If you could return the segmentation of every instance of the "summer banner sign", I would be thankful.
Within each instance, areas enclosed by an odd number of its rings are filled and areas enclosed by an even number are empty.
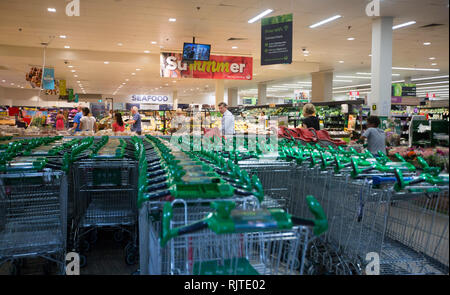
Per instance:
[[[160,58],[160,76],[166,78],[189,78],[212,79],[246,80],[252,80],[253,57],[224,56],[210,55],[210,61],[182,61],[182,54],[176,53],[161,53]]]
[[[284,15],[261,19],[261,65],[286,64],[292,64],[293,17],[293,14],[287,14]]]

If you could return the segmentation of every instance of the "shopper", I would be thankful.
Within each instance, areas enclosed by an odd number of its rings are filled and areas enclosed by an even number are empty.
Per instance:
[[[234,135],[235,133],[235,119],[231,112],[228,109],[228,105],[224,102],[222,102],[218,105],[220,113],[223,115],[222,120],[221,134],[224,136],[225,135]]]
[[[183,112],[179,107],[176,111],[176,116],[172,118],[171,123],[171,133],[174,133],[179,131],[183,129],[183,127],[187,127],[185,125],[186,121],[186,117],[185,117]]]
[[[316,110],[313,104],[309,103],[308,103],[304,105],[303,110],[303,116],[305,117],[302,122],[302,127],[305,128],[313,128],[316,130],[320,130],[320,124],[319,120],[316,116]]]
[[[385,144],[386,138],[384,130],[378,128],[380,124],[380,119],[376,116],[370,116],[367,120],[367,125],[368,129],[364,132],[360,139],[363,140],[367,139],[368,149],[373,155],[377,155],[379,151],[386,155],[386,146]]]
[[[64,111],[60,110],[57,115],[56,118],[56,130],[60,131],[64,130],[65,127],[64,122],[65,118],[64,117],[63,112]]]
[[[132,119],[127,121],[127,123],[132,125],[131,127],[131,131],[134,132],[135,132],[139,135],[143,134],[142,133],[141,124],[141,117],[136,106],[133,106],[131,110],[132,115],[133,117]]]
[[[19,110],[17,114],[15,116],[15,123],[18,128],[22,128],[26,129],[27,127],[27,123],[24,121],[23,112],[22,110]]]
[[[82,109],[83,111],[83,109],[81,105],[80,104],[77,108],[77,113],[74,117],[73,122],[74,122],[73,129],[77,132],[81,131],[80,126],[81,119],[83,115]]]
[[[125,130],[125,128],[121,113],[117,112],[114,116],[114,121],[112,124],[112,131],[115,132],[124,132]]]
[[[96,119],[92,115],[90,112],[89,107],[88,109],[87,107],[82,110],[83,114],[83,116],[80,121],[80,127],[81,131],[91,131],[96,132],[97,128],[96,123]]]

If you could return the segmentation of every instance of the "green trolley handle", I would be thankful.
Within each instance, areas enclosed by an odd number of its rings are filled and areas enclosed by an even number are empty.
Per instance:
[[[252,211],[248,211],[234,210],[236,205],[234,202],[225,201],[215,202],[211,202],[211,208],[215,209],[215,212],[209,214],[203,219],[192,224],[176,228],[170,228],[170,223],[173,217],[173,211],[172,204],[168,202],[164,204],[162,222],[162,231],[160,239],[160,244],[163,248],[170,239],[186,234],[196,232],[208,228],[217,234],[224,234],[244,232],[257,232],[290,229],[295,225],[312,226],[315,235],[319,235],[325,232],[328,228],[328,222],[322,207],[316,199],[312,196],[307,196],[306,200],[309,208],[315,217],[315,220],[294,217],[280,209],[267,209]]]

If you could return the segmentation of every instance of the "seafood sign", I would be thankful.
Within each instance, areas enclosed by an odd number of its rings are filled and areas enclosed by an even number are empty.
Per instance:
[[[252,80],[253,61],[253,57],[221,56],[211,55],[209,61],[182,61],[182,54],[176,53],[161,53],[160,57],[161,77],[170,78],[192,78],[215,79],[246,80]]]

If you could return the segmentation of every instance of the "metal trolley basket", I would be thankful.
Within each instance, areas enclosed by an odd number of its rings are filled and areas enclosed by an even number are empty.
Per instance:
[[[442,191],[438,193],[430,193],[426,194],[420,193],[393,194],[387,215],[386,234],[380,259],[381,267],[380,272],[383,274],[449,274],[449,222],[448,191]]]
[[[12,261],[11,274],[18,274],[24,258],[39,257],[47,260],[48,264],[44,265],[44,271],[51,272],[51,262],[57,263],[60,275],[65,273],[65,260],[67,232],[67,176],[61,172],[27,172],[23,173],[0,174],[0,264]]]
[[[115,229],[114,238],[118,242],[123,240],[125,231],[130,234],[130,241],[126,248],[126,250],[136,245],[137,237],[137,183],[138,177],[137,166],[137,162],[129,159],[104,159],[94,160],[83,160],[73,164],[74,178],[74,203],[75,219],[72,239],[74,240],[74,246],[76,250],[80,250],[85,253],[97,239],[97,229],[102,228]],[[129,263],[134,264],[131,260]]]
[[[218,233],[206,227],[204,220],[199,222],[200,218],[205,216],[205,213],[189,212],[192,207],[182,200],[177,200],[171,203],[165,202],[162,221],[149,226],[146,230],[150,233],[146,246],[149,256],[140,258],[149,260],[144,262],[149,268],[140,270],[145,274],[192,274],[196,275],[215,274],[302,274],[306,250],[308,244],[312,238],[312,228],[316,224],[312,221],[302,220],[308,225],[288,226],[280,229],[275,225],[267,231],[260,228],[249,232],[239,230],[239,225],[234,227],[235,231],[223,233]],[[219,216],[224,216],[219,204],[229,204],[228,200],[212,203],[212,207],[216,208]],[[252,216],[253,212],[258,212],[262,210],[247,210],[251,208],[242,207],[241,213],[246,216]],[[150,203],[141,212],[141,217],[146,218]],[[326,228],[326,219],[323,215],[319,225]],[[182,207],[174,207],[178,203],[182,203]],[[278,209],[269,209],[278,212],[283,212]],[[215,216],[215,213],[210,213],[208,217]]]
[[[292,194],[295,188],[295,184],[289,180],[291,180],[291,176],[295,167],[292,163],[276,159],[278,158],[273,156],[260,159],[251,159],[240,161],[238,164],[240,168],[246,171],[251,175],[257,175],[263,187],[265,194],[265,198],[261,206],[269,208],[282,208],[286,209],[290,200]]]

